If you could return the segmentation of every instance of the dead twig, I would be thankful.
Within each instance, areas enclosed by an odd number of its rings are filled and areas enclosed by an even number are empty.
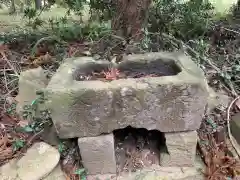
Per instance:
[[[5,64],[4,67],[4,71],[3,71],[5,83],[4,82],[6,90],[9,92],[9,90],[7,84],[8,84],[7,81],[6,73],[5,68]]]
[[[18,72],[16,70],[12,64],[11,64],[3,51],[0,51],[0,53],[2,57],[3,60],[6,61],[6,62],[8,65],[12,70],[13,72],[14,70],[14,74],[17,76],[19,76]]]
[[[188,45],[184,43],[184,42],[164,33],[162,35],[166,38],[172,39],[173,40],[178,43],[181,47],[183,51],[189,55],[191,54],[195,56],[196,58],[200,58],[201,60],[205,62],[209,65],[219,74],[221,74],[222,71],[207,58],[203,56],[202,56],[192,48]],[[235,97],[237,96],[237,92],[235,90],[231,81],[227,82],[229,83],[225,82],[229,87],[229,92]],[[190,72],[190,73],[194,75],[194,73]],[[226,86],[225,89],[226,87],[228,91],[228,89]]]
[[[236,31],[235,30],[224,27],[221,28],[227,31],[232,32],[236,34],[240,35],[240,32]]]

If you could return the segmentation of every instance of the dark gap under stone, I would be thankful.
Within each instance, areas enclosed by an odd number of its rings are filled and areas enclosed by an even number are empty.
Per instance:
[[[129,172],[134,172],[145,167],[150,167],[154,164],[159,165],[160,163],[160,152],[162,152],[162,149],[166,148],[166,141],[165,137],[163,133],[157,130],[152,130],[148,131],[147,129],[143,128],[133,128],[129,126],[123,129],[119,129],[114,131],[115,147],[115,152],[117,164],[117,172],[119,173],[124,171]]]

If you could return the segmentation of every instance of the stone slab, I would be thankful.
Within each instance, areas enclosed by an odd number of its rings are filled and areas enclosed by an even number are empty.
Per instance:
[[[93,174],[91,175],[100,174],[116,174],[116,164],[114,146],[114,139],[113,134],[109,134],[107,135],[103,135],[96,137],[88,137],[80,138],[78,139],[78,143],[83,164],[86,169],[88,174]]]
[[[4,164],[4,165],[0,167],[0,180],[22,180],[18,178],[17,169],[18,168],[16,164],[17,160],[15,159],[12,160],[6,164]]]
[[[30,105],[32,102],[32,101],[36,99],[37,95],[36,96],[36,91],[43,89],[47,86],[49,80],[48,80],[46,71],[44,70],[40,67],[37,68],[28,70],[21,72],[20,76],[19,77],[19,92],[17,97],[16,98],[16,99],[18,102],[16,111],[21,114],[21,110],[22,111],[24,106],[26,105]]]
[[[103,133],[110,133],[116,129],[124,128],[128,126],[139,128],[145,127],[149,130],[156,129],[162,132],[169,132],[195,130],[199,128],[202,120],[202,117],[208,98],[207,84],[203,73],[187,56],[177,53],[169,53],[161,52],[159,53],[149,53],[141,55],[132,55],[126,56],[122,64],[118,65],[120,69],[124,67],[129,67],[131,63],[147,64],[153,61],[160,61],[164,63],[174,63],[182,71],[174,75],[156,77],[149,77],[120,79],[107,82],[98,80],[88,81],[76,81],[75,79],[80,77],[85,72],[91,72],[93,68],[106,67],[110,64],[104,61],[96,61],[89,57],[83,57],[70,60],[61,65],[56,74],[53,76],[46,89],[47,105],[52,114],[52,118],[59,136],[62,138],[97,136]]]
[[[154,166],[150,168],[142,170],[132,173],[121,173],[120,175],[116,176],[107,174],[101,175],[89,175],[87,178],[90,180],[97,180],[95,179],[102,180],[204,180],[204,175],[195,168],[193,167],[181,167],[183,168],[177,167],[158,167]]]
[[[9,162],[1,167],[0,168],[0,180],[62,180],[66,179],[62,171],[61,170],[60,166],[55,166],[59,163],[60,156],[59,152],[54,148],[47,144],[43,142],[39,142],[41,143],[36,143],[31,147],[30,147],[21,159],[14,159]]]
[[[60,159],[60,155],[57,149],[43,142],[38,142],[40,143],[35,143],[33,146],[28,149],[26,153],[17,163],[17,167],[18,177],[23,180],[39,180],[45,177],[55,168],[58,163]]]
[[[145,168],[136,172],[132,173],[129,173],[123,172],[116,176],[116,175],[107,174],[101,175],[89,175],[87,178],[90,180],[97,180],[95,179],[102,180],[135,180],[138,178],[142,180],[204,180],[205,178],[203,173],[201,172],[204,172],[206,167],[200,156],[196,155],[194,166],[195,167],[161,167],[157,165],[152,165],[151,167]]]
[[[60,165],[61,164],[57,165],[54,169],[48,176],[43,179],[44,180],[66,180],[66,176],[64,172],[62,170]]]

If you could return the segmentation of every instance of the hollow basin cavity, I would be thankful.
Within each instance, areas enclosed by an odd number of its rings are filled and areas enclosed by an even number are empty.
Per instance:
[[[181,72],[181,68],[172,60],[156,59],[158,60],[146,61],[124,61],[118,64],[114,64],[109,62],[95,63],[89,63],[82,65],[76,69],[73,75],[74,80],[78,81],[91,80],[104,80],[106,77],[106,73],[111,72],[111,68],[113,71],[117,71],[117,74],[116,79],[137,78],[139,78],[149,76],[155,77],[166,76],[172,76],[176,75]]]

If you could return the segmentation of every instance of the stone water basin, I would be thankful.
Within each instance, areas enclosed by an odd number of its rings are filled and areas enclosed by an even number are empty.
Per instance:
[[[46,89],[47,105],[52,114],[52,119],[60,138],[89,137],[94,137],[103,134],[110,133],[114,130],[131,126],[137,128],[145,128],[149,130],[158,130],[162,132],[166,132],[193,131],[199,129],[207,100],[208,95],[207,88],[207,84],[203,72],[194,64],[190,58],[181,53],[159,52],[125,56],[122,62],[116,66],[119,71],[124,73],[125,77],[111,81],[104,81],[98,78],[86,80],[82,80],[82,77],[89,75],[92,71],[97,72],[106,71],[110,64],[108,61],[97,61],[90,57],[82,57],[71,59],[67,59],[60,67],[49,83]]]

